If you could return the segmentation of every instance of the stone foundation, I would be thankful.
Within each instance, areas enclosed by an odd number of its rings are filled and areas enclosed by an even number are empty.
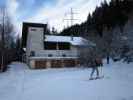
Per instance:
[[[74,67],[79,65],[80,64],[78,59],[69,59],[57,60],[49,59],[46,59],[42,60],[31,60],[30,63],[30,67],[34,69],[39,69],[52,68],[57,68],[70,67]]]

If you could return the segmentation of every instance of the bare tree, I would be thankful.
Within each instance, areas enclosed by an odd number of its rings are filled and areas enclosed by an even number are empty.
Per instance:
[[[5,63],[8,62],[4,60],[6,60],[5,55],[5,51],[6,53],[7,48],[9,45],[9,41],[11,37],[11,33],[13,32],[13,24],[12,26],[11,21],[7,13],[7,11],[5,7],[4,7],[0,9],[0,38],[1,36],[0,43],[1,41],[0,45],[1,43],[0,50],[0,58],[1,62],[0,60],[1,64],[0,62],[1,66],[0,64],[1,68],[0,68],[2,72],[3,72],[5,68]]]

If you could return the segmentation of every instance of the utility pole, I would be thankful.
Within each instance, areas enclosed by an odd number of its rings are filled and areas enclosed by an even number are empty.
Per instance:
[[[70,18],[71,22],[71,27],[73,25],[74,15],[73,9],[71,8],[70,16],[71,15],[70,17],[72,18]]]
[[[3,8],[1,9],[2,17],[2,27],[1,25],[2,33],[1,35],[3,36],[1,36],[2,44],[2,49],[1,54],[2,52],[1,57],[1,61],[2,59],[1,64],[1,72],[5,71],[4,70],[4,57],[5,51],[4,53],[5,49],[5,36],[4,38],[5,29],[4,31],[5,26],[4,28],[5,16],[5,8]]]
[[[75,19],[74,16],[74,15],[78,13],[74,13],[73,8],[71,8],[70,11],[71,12],[66,14],[66,15],[70,15],[70,18],[68,19],[62,19],[65,20],[68,22],[69,20],[71,23],[71,27],[73,25],[74,21],[74,20],[78,20],[79,19]]]
[[[69,19],[62,19],[65,20],[67,21],[67,25],[68,23],[69,20],[71,23],[71,27],[74,23],[74,20],[78,20],[79,19],[75,19],[74,16],[74,15],[78,13],[74,13],[73,8],[71,8],[70,13],[67,14],[71,16],[70,17]],[[73,33],[71,33],[71,38],[72,36],[71,40],[73,40]],[[67,26],[67,27],[68,27],[69,26]]]

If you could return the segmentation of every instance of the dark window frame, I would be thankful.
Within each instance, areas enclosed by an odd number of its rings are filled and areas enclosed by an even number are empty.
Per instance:
[[[44,41],[44,50],[70,50],[71,48],[71,46],[69,42],[52,42]]]
[[[44,50],[56,50],[57,49],[56,44],[55,42],[44,42]]]
[[[61,50],[70,50],[70,43],[66,42],[58,42],[58,49]]]

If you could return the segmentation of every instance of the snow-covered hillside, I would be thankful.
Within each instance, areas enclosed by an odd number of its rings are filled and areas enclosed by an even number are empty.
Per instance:
[[[102,73],[105,77],[102,79],[93,80],[89,80],[89,76],[91,71],[91,69],[77,68],[72,68],[66,69],[68,68],[56,69],[36,70],[27,69],[29,68],[24,64],[16,62],[15,62],[10,65],[10,69],[6,72],[0,74],[0,100],[133,100],[133,63],[131,64],[127,64],[119,62],[115,63],[112,62],[110,65],[104,64],[103,70]]]

